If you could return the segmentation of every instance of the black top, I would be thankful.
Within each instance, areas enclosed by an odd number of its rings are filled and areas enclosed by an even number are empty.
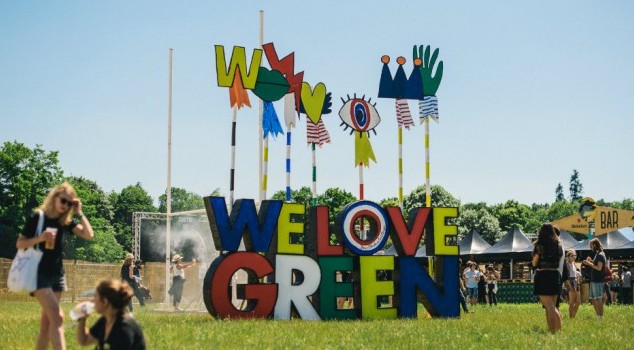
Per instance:
[[[64,226],[59,223],[57,219],[52,219],[45,216],[42,231],[45,231],[47,227],[57,228],[57,232],[54,249],[51,250],[45,249],[45,242],[39,243],[39,248],[43,253],[38,269],[38,274],[51,275],[63,275],[64,271],[62,262],[64,245],[64,236],[72,234],[72,230],[78,225],[72,221],[69,225]],[[22,235],[27,238],[34,238],[37,227],[39,216],[37,211],[27,220],[23,230]]]
[[[129,277],[130,275],[129,276],[130,271],[129,270],[131,265],[129,264],[124,264],[123,266],[122,264],[120,275],[121,273],[121,279],[128,282],[131,286],[134,279]]]
[[[598,271],[594,269],[591,269],[591,282],[602,283],[604,282],[605,273],[606,259],[604,252],[601,252],[596,254],[593,260],[593,264],[597,266],[598,262],[602,262],[602,270]]]
[[[142,350],[146,349],[145,341],[142,330],[138,324],[133,318],[124,316],[119,316],[116,320],[107,339],[105,339],[105,333],[106,321],[105,317],[101,317],[90,329],[90,334],[99,342],[95,349],[102,350],[102,349],[125,350],[131,349],[138,350]]]
[[[544,268],[559,268],[559,262],[563,254],[563,249],[561,245],[562,244],[558,244],[557,251],[556,255],[549,254],[547,255],[543,245],[539,244],[534,246],[533,255],[538,254],[539,258],[537,268],[543,269]]]

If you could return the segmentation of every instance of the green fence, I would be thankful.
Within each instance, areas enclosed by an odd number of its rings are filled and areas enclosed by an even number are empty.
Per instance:
[[[537,298],[533,294],[533,282],[509,282],[507,283],[498,283],[498,289],[497,298],[498,302],[511,303],[528,303],[537,301]]]

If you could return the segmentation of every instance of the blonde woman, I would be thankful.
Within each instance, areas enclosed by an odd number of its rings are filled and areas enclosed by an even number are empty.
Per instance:
[[[51,190],[42,204],[38,209],[42,211],[44,216],[43,232],[37,237],[36,232],[39,216],[39,212],[34,213],[27,221],[21,234],[16,244],[17,249],[25,249],[33,245],[38,244],[43,253],[38,269],[37,290],[32,294],[42,306],[39,331],[36,344],[36,349],[47,349],[49,342],[54,349],[65,349],[64,331],[63,326],[64,314],[59,304],[62,292],[66,290],[66,284],[62,262],[65,236],[73,234],[83,239],[91,240],[94,236],[93,230],[88,220],[83,214],[81,201],[77,196],[75,191],[69,183],[65,182]],[[78,217],[79,223],[73,222],[74,215]]]
[[[567,250],[566,255],[565,265],[568,272],[568,277],[564,282],[567,286],[569,301],[569,316],[571,319],[575,317],[579,308],[581,300],[580,289],[580,282],[578,278],[578,274],[575,262],[577,256],[575,250]]]

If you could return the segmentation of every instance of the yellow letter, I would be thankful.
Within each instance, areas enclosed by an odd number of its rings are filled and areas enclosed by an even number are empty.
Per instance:
[[[294,215],[305,215],[305,204],[289,203],[284,203],[278,218],[277,232],[278,248],[277,254],[304,254],[304,243],[291,243],[290,240],[291,233],[297,235],[297,234],[304,235],[304,222],[291,222],[291,217]]]
[[[377,270],[394,270],[394,256],[359,256],[361,287],[361,298],[362,300],[361,311],[363,319],[386,319],[397,318],[397,309],[393,307],[389,308],[379,308],[377,296],[390,296],[394,295],[394,281],[377,281]]]
[[[236,73],[236,69],[239,69],[241,81],[245,89],[253,89],[255,86],[263,53],[261,49],[254,49],[248,72],[246,68],[246,59],[245,48],[243,47],[234,46],[228,72],[226,70],[226,61],[225,57],[224,46],[220,45],[215,45],[216,63],[217,76],[218,86],[223,87],[231,87],[234,81],[234,77]]]
[[[447,225],[446,222],[447,218],[456,218],[458,215],[458,208],[433,208],[433,223],[434,231],[433,229],[434,249],[434,255],[459,255],[459,250],[458,246],[451,245],[447,245],[446,237],[451,236],[457,236],[457,225]]]

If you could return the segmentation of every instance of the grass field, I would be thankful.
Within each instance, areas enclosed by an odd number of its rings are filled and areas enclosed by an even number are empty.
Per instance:
[[[634,306],[606,306],[606,317],[601,321],[595,320],[591,305],[583,305],[576,319],[570,320],[567,316],[567,305],[562,305],[561,310],[564,314],[563,330],[561,334],[553,335],[547,333],[544,312],[539,304],[501,304],[496,307],[476,306],[473,313],[464,315],[459,319],[429,319],[422,317],[416,320],[310,322],[301,320],[283,321],[222,321],[213,319],[209,314],[161,313],[152,311],[153,305],[141,310],[137,306],[135,316],[142,326],[149,349],[260,349],[265,348],[320,349],[357,348],[368,349],[383,348],[426,349],[575,349],[634,349]],[[37,332],[39,319],[39,307],[37,303],[15,302],[1,302],[0,307],[0,349],[32,349]],[[67,317],[65,324],[66,338],[69,349],[78,349],[74,336],[75,324]],[[67,313],[72,305],[64,303],[63,308]],[[91,316],[88,323],[92,324],[98,317]]]

